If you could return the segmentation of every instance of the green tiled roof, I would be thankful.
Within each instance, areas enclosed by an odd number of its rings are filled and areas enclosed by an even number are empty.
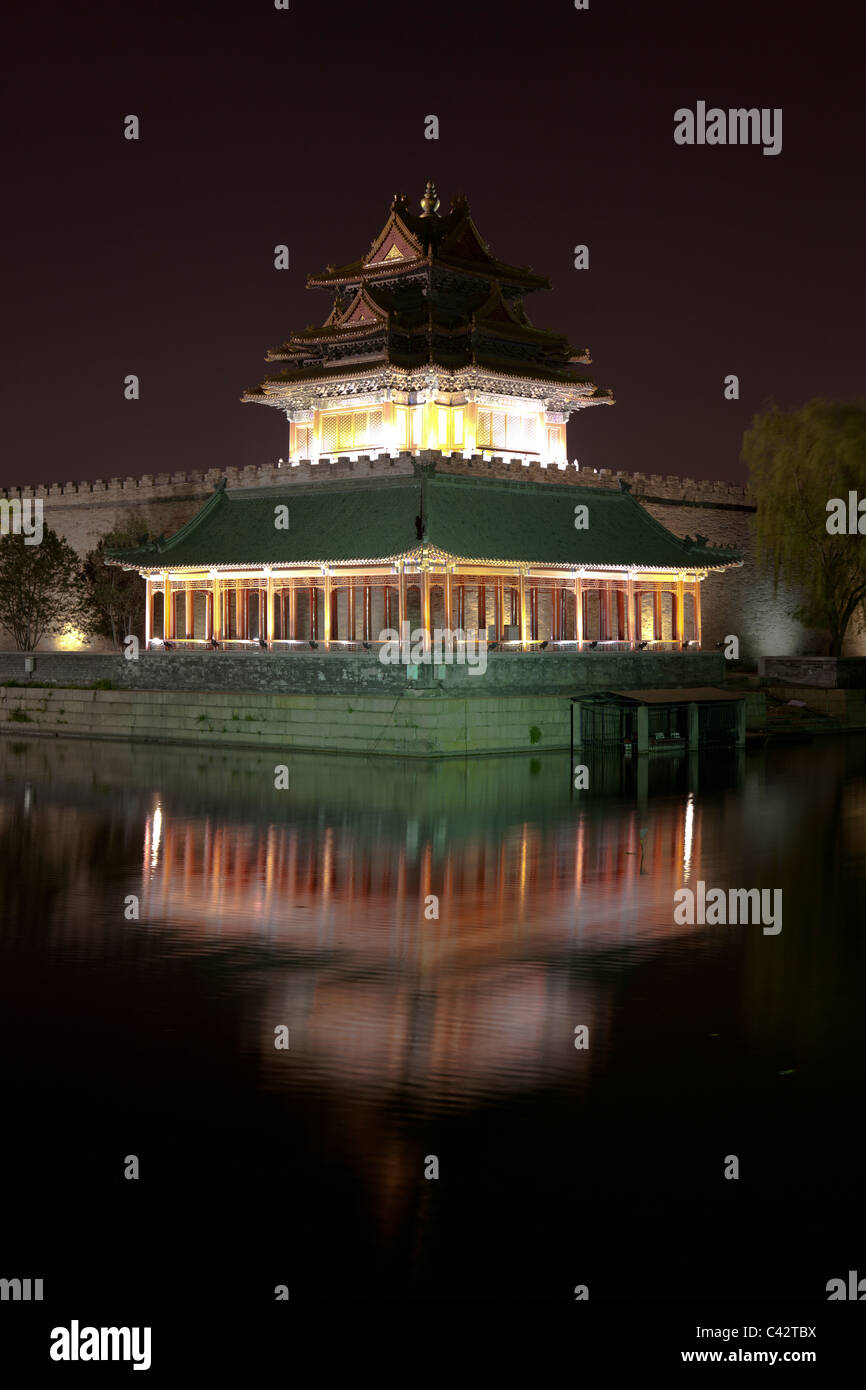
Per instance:
[[[666,568],[718,567],[739,563],[739,553],[679,539],[658,522],[628,492],[561,484],[479,479],[419,470],[414,476],[216,492],[195,517],[174,536],[153,547],[106,552],[116,562],[138,568],[344,562],[387,559],[416,550],[422,541],[457,558],[541,564],[639,566]],[[587,506],[590,520],[586,530],[575,529],[575,506]],[[288,506],[289,529],[275,529],[275,507]]]

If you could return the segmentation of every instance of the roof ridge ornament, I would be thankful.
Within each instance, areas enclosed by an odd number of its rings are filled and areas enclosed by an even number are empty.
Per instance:
[[[426,218],[430,217],[437,216],[440,204],[440,200],[433,181],[428,180],[426,185],[425,192],[421,199],[422,216]]]

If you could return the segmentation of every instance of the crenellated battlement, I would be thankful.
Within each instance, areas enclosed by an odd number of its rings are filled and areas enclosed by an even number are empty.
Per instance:
[[[531,461],[527,463],[505,457],[474,455],[469,458],[426,451],[419,456],[409,452],[375,457],[360,455],[355,459],[322,457],[318,461],[304,460],[294,465],[265,464],[234,468],[168,472],[107,480],[75,481],[0,489],[0,496],[11,498],[42,497],[59,506],[112,502],[132,504],[208,494],[223,480],[228,488],[323,482],[340,478],[383,476],[410,471],[416,458],[436,460],[443,471],[469,475],[614,488],[625,482],[637,496],[696,504],[750,506],[747,488],[736,484],[633,471],[581,469],[572,464],[563,467]]]

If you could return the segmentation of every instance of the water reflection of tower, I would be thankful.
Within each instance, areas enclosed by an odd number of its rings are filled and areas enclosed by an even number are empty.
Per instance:
[[[323,947],[336,940],[354,956],[382,958],[405,955],[431,969],[445,961],[512,956],[524,948],[520,942],[556,944],[578,906],[586,928],[603,932],[605,923],[619,917],[617,905],[631,901],[640,871],[661,881],[692,871],[702,857],[702,800],[680,794],[653,802],[648,810],[622,800],[550,822],[525,821],[451,835],[446,822],[422,829],[417,820],[389,825],[377,820],[374,836],[344,817],[300,818],[295,823],[262,825],[169,815],[160,803],[146,820],[143,850],[142,913],[200,937],[214,933],[264,938],[287,946],[312,940]],[[436,923],[425,922],[422,904],[433,895],[440,901]],[[644,816],[650,821],[642,863],[636,854]],[[642,931],[666,933],[672,922],[643,923]]]

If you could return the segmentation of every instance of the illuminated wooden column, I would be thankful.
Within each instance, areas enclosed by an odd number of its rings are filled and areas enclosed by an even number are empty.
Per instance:
[[[522,566],[519,571],[518,580],[519,610],[519,619],[520,641],[522,645],[528,641],[527,634],[526,580],[525,572]]]
[[[452,626],[453,580],[451,567],[446,565],[444,580],[444,598],[445,620],[445,627],[450,630]]]
[[[384,625],[385,629],[392,629],[392,602],[391,587],[386,581],[383,586],[383,611]]]
[[[273,575],[270,570],[267,571],[266,612],[266,630],[261,634],[270,646],[274,638],[275,623],[274,622],[274,609],[275,591]]]
[[[389,449],[393,448],[396,435],[396,408],[394,402],[386,399],[382,404],[382,437],[383,445]]]
[[[701,610],[700,579],[696,574],[694,582],[693,596],[694,606],[694,616],[695,638],[699,649],[701,645]]]
[[[661,641],[663,631],[662,614],[662,593],[660,581],[655,580],[653,590],[653,635],[655,641]]]
[[[406,572],[403,568],[403,563],[401,559],[398,574],[398,630],[401,639],[403,636],[403,624],[409,616],[406,605],[407,593]]]
[[[326,644],[330,642],[332,633],[332,615],[331,608],[332,586],[330,573],[324,575],[324,592],[323,596],[324,618],[324,641]]]
[[[371,585],[365,584],[363,590],[363,638],[366,642],[371,640]]]
[[[212,608],[212,619],[210,636],[218,641],[222,638],[221,588],[219,579],[214,575],[211,580]]]
[[[635,635],[635,600],[633,575],[628,574],[625,604],[625,639],[633,646],[639,638],[639,634]]]
[[[194,625],[193,592],[190,581],[186,581],[184,585],[185,609],[185,636],[190,637],[194,635]]]
[[[423,569],[421,576],[421,612],[422,626],[426,632],[430,632],[430,579],[429,570]]]
[[[438,408],[435,400],[428,400],[423,406],[422,422],[422,438],[421,449],[439,450],[438,435]],[[429,631],[429,620],[426,625]]]
[[[153,610],[153,592],[151,575],[146,575],[146,582],[145,609],[145,651],[149,648],[152,632]]]
[[[312,585],[309,588],[309,605],[310,609],[309,620],[309,636],[310,640],[317,640],[318,634],[318,616],[317,593],[316,586]]]
[[[478,409],[477,403],[468,401],[464,407],[464,450],[468,452],[476,452]]]
[[[575,614],[575,636],[578,644],[582,644],[584,640],[583,588],[582,577],[576,576],[574,580]]]
[[[350,579],[347,595],[347,616],[349,632],[349,640],[354,642],[356,633],[355,622],[355,599],[356,587],[353,579]]]
[[[163,573],[164,597],[164,608],[163,631],[164,641],[174,638],[174,605],[169,574],[166,569]]]
[[[297,639],[297,590],[294,581],[290,581],[290,585],[288,597],[289,609],[288,630],[287,634],[291,640]]]
[[[684,584],[681,572],[677,579],[677,583],[675,601],[675,616],[674,618],[676,630],[674,635],[677,640],[682,643],[684,639]]]
[[[505,618],[505,592],[504,577],[500,576],[497,582],[496,589],[496,639],[499,640],[504,636]]]

